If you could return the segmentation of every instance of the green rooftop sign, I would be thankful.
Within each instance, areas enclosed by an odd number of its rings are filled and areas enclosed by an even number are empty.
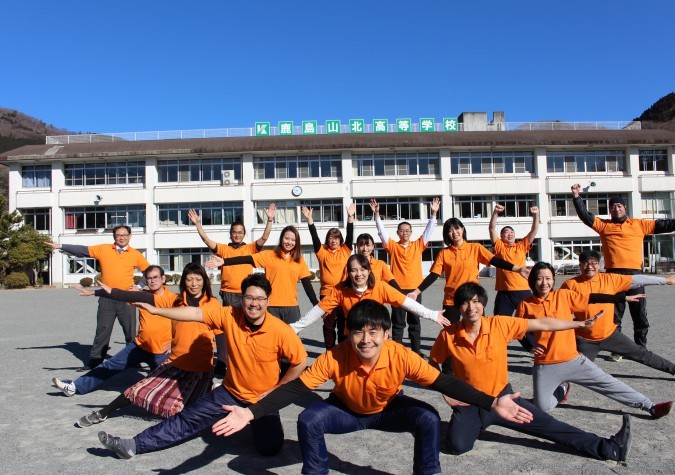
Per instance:
[[[320,126],[317,120],[305,120],[301,122],[301,127],[295,128],[293,121],[279,121],[276,131],[272,131],[271,122],[255,122],[255,136],[267,136],[278,135],[282,136],[295,135],[339,134],[344,133],[355,134],[372,133],[376,134],[389,133],[399,133],[422,132],[430,133],[438,131],[447,132],[459,132],[459,123],[456,117],[452,118],[443,118],[441,123],[436,123],[435,118],[428,118],[411,119],[413,118],[398,118],[390,124],[389,120],[383,118],[373,119],[371,123],[366,123],[365,119],[350,119],[343,132],[341,120],[325,120],[325,126]]]

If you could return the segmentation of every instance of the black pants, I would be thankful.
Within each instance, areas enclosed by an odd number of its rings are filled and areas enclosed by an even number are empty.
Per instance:
[[[608,351],[617,354],[655,369],[671,374],[675,374],[675,363],[653,353],[646,348],[635,343],[616,329],[612,335],[603,340],[597,341],[591,341],[578,337],[576,339],[578,352],[579,351],[592,361],[595,359],[600,351]]]
[[[91,348],[88,366],[93,367],[97,366],[102,363],[106,356],[115,321],[118,320],[122,327],[125,339],[127,345],[133,341],[137,334],[136,313],[136,308],[130,305],[126,302],[116,301],[106,298],[100,298],[98,304],[96,334]]]
[[[647,314],[647,306],[646,299],[641,299],[637,302],[633,303],[628,303],[630,314],[633,322],[634,336],[635,343],[641,346],[646,346],[647,342],[647,336],[649,325]],[[618,326],[618,330],[621,331],[622,323],[622,319],[625,311],[626,303],[615,303],[614,321]],[[612,273],[626,275],[633,275],[642,273],[638,270],[628,269],[607,269],[607,273]],[[645,290],[644,285],[636,288],[628,290],[626,293],[627,296],[640,294],[644,294]]]
[[[397,342],[402,343],[404,331],[407,323],[408,327],[408,334],[411,344],[411,349],[415,352],[419,353],[421,350],[421,326],[419,317],[411,312],[407,312],[404,308],[398,307],[392,307],[392,339]],[[402,289],[401,292],[406,295],[415,289]],[[420,303],[422,302],[421,294],[417,298],[417,302]]]

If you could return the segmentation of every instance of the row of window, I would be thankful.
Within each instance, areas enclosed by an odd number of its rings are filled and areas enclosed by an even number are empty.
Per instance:
[[[254,158],[254,179],[321,178],[342,178],[342,163],[340,155],[298,155]],[[402,153],[354,154],[352,159],[353,175],[362,177],[379,176],[440,175],[440,161],[438,153]],[[242,176],[241,158],[204,159],[160,160],[157,165],[159,183],[174,183],[220,181],[225,178],[240,181]],[[451,173],[455,175],[478,174],[502,174],[535,173],[533,152],[526,151],[500,152],[495,151],[451,153]],[[140,161],[127,162],[113,162],[66,164],[64,168],[66,186],[96,186],[134,184],[145,184],[145,163]],[[583,173],[620,172],[625,170],[625,150],[600,150],[596,151],[553,151],[547,153],[547,173]],[[22,188],[49,188],[51,184],[51,165],[24,165],[22,169]],[[666,149],[639,149],[639,171],[668,171],[668,154]]]
[[[140,205],[64,208],[66,229],[110,229],[118,225],[127,224],[133,227],[145,227],[145,205]],[[193,208],[202,212],[202,225],[226,225],[243,218],[243,202],[210,202],[206,203],[179,203],[158,205],[158,223],[160,227],[189,226],[188,211]],[[472,195],[455,197],[453,204],[453,215],[461,219],[490,218],[495,202],[506,207],[504,216],[511,218],[524,218],[530,216],[530,208],[537,205],[537,195]],[[330,200],[278,201],[275,222],[279,224],[297,224],[305,221],[301,211],[302,205],[312,209],[313,221],[320,222],[345,222],[345,210],[341,199]],[[380,207],[380,214],[383,220],[427,220],[429,215],[429,204],[434,197],[390,198],[376,198]],[[666,192],[642,193],[641,208],[643,217],[668,218],[672,216],[675,204],[671,193]],[[41,231],[51,231],[51,208],[30,208],[21,210],[25,223]],[[570,194],[554,194],[549,196],[551,216],[568,217],[577,215]],[[609,199],[616,194],[587,193],[583,196],[588,210],[594,214],[604,216],[609,215]],[[367,221],[372,219],[372,213],[368,199],[356,199],[356,220]],[[269,206],[269,202],[256,202],[255,207],[257,224],[266,223],[265,209]],[[437,219],[442,222],[443,217],[439,215]],[[628,203],[628,195],[623,195]]]

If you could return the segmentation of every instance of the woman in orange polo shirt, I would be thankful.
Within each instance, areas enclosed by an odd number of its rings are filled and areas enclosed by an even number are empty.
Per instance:
[[[141,407],[158,416],[169,417],[179,412],[211,389],[213,361],[213,331],[202,323],[173,321],[172,326],[171,354],[166,362],[150,372],[148,376],[126,390],[113,401],[102,409],[80,418],[77,424],[81,427],[103,422],[110,413],[131,403]],[[180,282],[180,296],[171,302],[160,301],[151,294],[144,292],[118,290],[108,297],[117,300],[131,302],[143,302],[166,307],[185,306],[220,309],[222,304],[212,295],[210,281],[204,267],[196,263],[191,263],[185,266]]]
[[[383,304],[389,304],[396,308],[401,307],[419,316],[436,322],[443,327],[451,323],[443,316],[443,311],[436,311],[427,308],[395,289],[385,282],[376,280],[372,272],[368,258],[360,254],[351,255],[347,262],[348,277],[340,284],[334,287],[329,294],[299,320],[291,325],[298,333],[304,328],[320,318],[325,313],[329,313],[339,306],[346,316],[353,306],[358,302],[365,299],[374,300]]]
[[[444,242],[447,246],[438,254],[429,274],[414,292],[407,295],[414,299],[440,277],[441,274],[445,274],[446,280],[443,305],[446,317],[453,323],[459,322],[461,316],[454,305],[454,292],[462,284],[468,282],[478,283],[479,264],[489,265],[509,271],[517,272],[527,279],[529,272],[525,266],[521,267],[494,256],[490,251],[480,244],[466,242],[466,231],[462,222],[456,218],[450,218],[443,224],[443,236]]]
[[[273,250],[266,250],[250,256],[239,256],[225,259],[215,256],[204,264],[208,267],[216,268],[226,265],[250,264],[256,267],[263,267],[267,278],[270,282],[274,291],[270,299],[268,310],[271,314],[290,324],[297,321],[300,317],[297,292],[297,281],[300,280],[307,296],[313,305],[317,305],[318,301],[310,279],[311,274],[306,263],[302,257],[300,237],[298,230],[290,224],[282,230],[277,247]]]
[[[357,253],[366,257],[370,264],[371,270],[377,281],[382,281],[386,282],[394,288],[400,291],[401,289],[396,281],[390,268],[385,261],[380,260],[373,257],[375,246],[374,238],[369,233],[363,233],[358,236],[356,241]],[[343,280],[347,277],[347,269],[345,266]]]
[[[561,402],[566,401],[569,391],[570,383],[574,382],[628,406],[642,409],[653,415],[656,406],[650,399],[614,377],[606,373],[577,350],[575,333],[572,329],[558,332],[534,331],[535,346],[533,350],[535,357],[533,372],[533,382],[534,402],[541,410],[548,411]],[[527,281],[534,295],[521,302],[516,312],[516,317],[531,319],[544,318],[553,318],[570,321],[574,319],[573,312],[583,312],[591,303],[611,303],[629,301],[638,298],[644,298],[644,294],[630,296],[593,293],[589,294],[565,289],[554,290],[555,282],[555,271],[549,263],[537,262],[532,269]],[[604,315],[600,318],[613,318],[613,315]]]
[[[347,216],[346,241],[339,228],[332,228],[327,231],[324,244],[320,241],[313,218],[313,209],[304,206],[300,209],[307,222],[313,244],[313,249],[319,263],[320,287],[320,299],[324,298],[335,286],[341,282],[347,260],[352,253],[353,231],[353,223],[356,210],[356,205],[352,202],[347,209]],[[324,341],[327,349],[332,348],[336,343],[344,340],[345,315],[338,306],[323,318],[323,329]]]

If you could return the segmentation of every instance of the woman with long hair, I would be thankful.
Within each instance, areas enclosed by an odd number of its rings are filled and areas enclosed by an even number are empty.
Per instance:
[[[147,377],[130,387],[113,401],[102,409],[80,418],[77,423],[81,428],[105,421],[110,413],[132,403],[162,417],[169,417],[179,412],[211,389],[213,361],[213,331],[202,323],[172,321],[172,331],[171,352],[167,361],[149,373]],[[212,294],[209,277],[204,267],[196,263],[190,263],[184,267],[179,286],[180,294],[171,300],[157,297],[151,293],[105,288],[109,292],[108,299],[131,302],[145,302],[155,306],[166,307],[188,306],[206,308],[220,308],[221,304]]]
[[[253,255],[235,257],[224,259],[213,255],[211,260],[205,263],[206,267],[215,268],[231,265],[250,264],[256,267],[263,267],[267,278],[271,283],[273,290],[267,311],[289,324],[297,321],[300,317],[300,310],[298,304],[297,281],[300,280],[309,299],[314,306],[318,301],[310,280],[311,274],[302,256],[299,231],[293,226],[289,225],[282,230],[278,244],[274,250],[265,250]]]
[[[446,282],[444,290],[443,307],[445,311],[445,316],[453,323],[459,322],[461,316],[454,305],[454,293],[461,284],[468,282],[478,283],[479,264],[490,265],[506,270],[520,273],[526,279],[530,271],[525,267],[520,267],[494,256],[490,251],[480,244],[466,242],[467,237],[465,228],[460,219],[450,218],[443,224],[443,240],[447,247],[441,250],[431,268],[430,272],[417,289],[407,295],[414,299],[440,277],[441,274],[445,274]]]
[[[401,307],[419,316],[436,322],[443,327],[451,323],[443,316],[443,311],[430,310],[412,299],[406,296],[382,280],[377,281],[372,271],[368,258],[360,254],[351,255],[347,262],[347,277],[341,284],[334,287],[329,294],[299,320],[291,326],[298,332],[318,319],[325,313],[331,312],[335,308],[340,307],[346,316],[350,310],[358,301],[366,299],[374,300],[383,304],[389,304],[395,307]]]

